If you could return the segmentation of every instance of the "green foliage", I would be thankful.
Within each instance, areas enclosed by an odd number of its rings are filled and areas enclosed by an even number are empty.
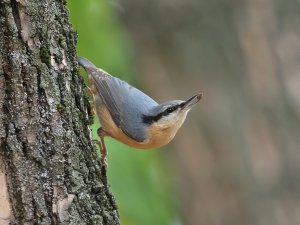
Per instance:
[[[106,144],[109,152],[108,161],[109,166],[108,173],[108,177],[114,193],[117,199],[121,216],[122,225],[167,225],[172,223],[177,218],[176,209],[174,202],[173,188],[171,186],[171,175],[166,166],[166,160],[162,159],[163,153],[155,150],[151,151],[136,150],[128,147],[110,138],[106,138]],[[121,78],[133,84],[133,78],[125,75],[134,74],[132,55],[132,48],[130,42],[120,24],[110,4],[106,1],[102,0],[97,0],[79,1],[73,0],[68,2],[72,23],[78,33],[78,55],[88,58],[96,65],[108,71],[112,74],[117,75],[121,74],[127,76]],[[93,131],[93,136],[97,137],[96,130],[100,126],[95,117],[95,123],[92,127]]]

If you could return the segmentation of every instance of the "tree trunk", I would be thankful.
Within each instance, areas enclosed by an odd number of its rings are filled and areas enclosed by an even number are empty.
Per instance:
[[[102,168],[95,148],[91,141],[89,105],[83,85],[83,79],[79,73],[76,61],[76,33],[72,28],[68,19],[68,13],[64,5],[66,1],[52,0],[37,1],[29,0],[1,0],[0,7],[0,132],[0,224],[100,224],[119,224],[118,213],[114,198],[108,186],[106,178],[106,171]]]

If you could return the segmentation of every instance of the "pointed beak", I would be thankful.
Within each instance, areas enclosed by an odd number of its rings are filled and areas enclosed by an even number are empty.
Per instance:
[[[183,103],[182,102],[181,109],[188,110],[194,106],[197,102],[199,102],[203,95],[203,93],[200,93],[192,97]]]

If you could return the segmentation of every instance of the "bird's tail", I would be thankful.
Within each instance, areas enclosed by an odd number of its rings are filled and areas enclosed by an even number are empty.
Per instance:
[[[82,57],[77,57],[77,60],[80,66],[82,66],[85,70],[90,69],[97,69],[97,67],[92,63],[88,60]]]
[[[110,74],[102,69],[96,67],[93,63],[86,59],[82,57],[77,57],[77,62],[78,60],[79,65],[83,67],[89,75],[94,76],[96,75],[94,74],[98,74],[99,76],[108,75],[110,76]],[[101,73],[92,73],[94,72],[97,71]]]

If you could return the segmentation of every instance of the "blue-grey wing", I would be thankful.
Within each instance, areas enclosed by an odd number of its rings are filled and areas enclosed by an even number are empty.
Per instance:
[[[151,98],[139,90],[131,86],[127,83],[119,79],[103,73],[102,71],[98,70],[92,74],[97,90],[101,100],[106,106],[112,117],[117,126],[126,134],[133,139],[139,142],[144,141],[147,137],[147,126],[142,120],[142,115],[147,113],[150,109],[158,104]]]

